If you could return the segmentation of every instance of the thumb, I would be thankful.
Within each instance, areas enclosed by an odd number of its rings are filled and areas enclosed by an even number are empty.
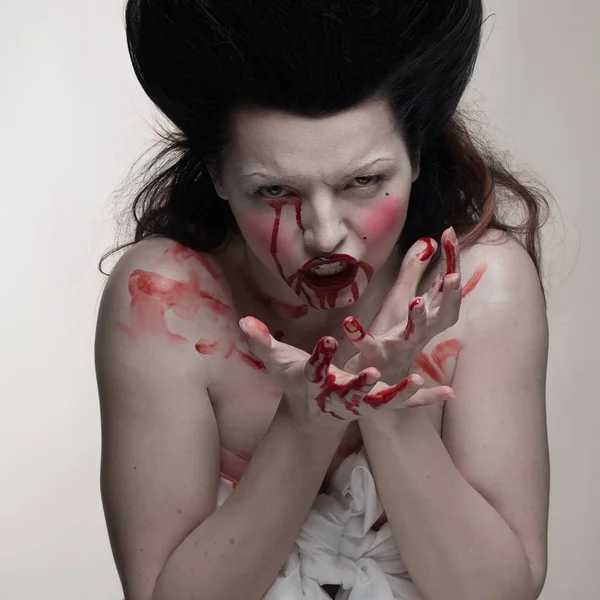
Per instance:
[[[268,327],[261,321],[253,317],[249,316],[239,320],[239,326],[248,339],[247,343],[249,348],[258,358],[263,359],[268,355],[274,340],[270,334]]]

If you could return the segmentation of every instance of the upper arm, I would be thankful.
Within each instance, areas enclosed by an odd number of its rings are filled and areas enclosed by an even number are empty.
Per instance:
[[[538,276],[528,255],[513,239],[499,245],[477,246],[466,252],[461,260],[463,274],[467,277],[481,262],[488,262],[487,271],[477,287],[463,302],[464,336],[452,384],[458,398],[445,406],[443,432],[443,441],[457,468],[465,478],[499,513],[519,538],[530,563],[537,587],[541,590],[546,575],[549,478],[549,463],[545,403],[545,388],[548,341],[546,311]]]
[[[137,335],[127,328],[132,322],[128,281],[131,273],[145,263],[149,268],[156,257],[143,256],[146,248],[123,258],[111,276],[102,298],[96,336],[96,369],[101,408],[102,432],[101,489],[105,514],[112,548],[127,598],[133,600],[146,600],[150,598],[156,581],[169,556],[191,531],[215,510],[219,467],[219,444],[217,427],[198,355],[194,353],[192,344],[166,338],[148,322],[148,335]],[[173,280],[186,280],[186,275],[179,265],[163,263],[153,271]],[[185,333],[186,324],[180,324],[178,334]]]

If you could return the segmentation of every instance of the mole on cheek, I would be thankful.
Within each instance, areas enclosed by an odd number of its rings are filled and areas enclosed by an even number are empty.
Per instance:
[[[400,197],[389,197],[374,203],[374,205],[368,212],[364,220],[364,233],[371,239],[379,240],[386,237],[392,233],[397,229],[399,220],[402,213],[405,209],[406,204],[404,199]],[[362,236],[365,240],[367,236]]]

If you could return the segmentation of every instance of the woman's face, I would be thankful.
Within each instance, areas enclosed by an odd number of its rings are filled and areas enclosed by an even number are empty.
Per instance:
[[[412,168],[404,141],[395,129],[387,104],[383,102],[370,102],[334,116],[316,119],[268,110],[246,109],[236,112],[233,119],[232,142],[225,153],[220,180],[216,185],[217,193],[229,202],[248,248],[261,265],[297,294],[305,304],[320,309],[340,308],[356,302],[364,292],[374,273],[381,269],[393,251],[405,222],[411,186],[417,175]]]

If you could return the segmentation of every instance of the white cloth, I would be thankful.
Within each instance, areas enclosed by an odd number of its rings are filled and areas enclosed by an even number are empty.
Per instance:
[[[377,531],[371,529],[384,511],[363,448],[359,453],[348,456],[334,473],[330,493],[317,496],[292,550],[278,576],[262,600],[330,600],[320,585],[333,584],[342,586],[336,596],[336,600],[424,600],[409,578],[398,551],[388,522]],[[222,504],[233,490],[233,484],[222,477],[219,492],[218,506]]]

